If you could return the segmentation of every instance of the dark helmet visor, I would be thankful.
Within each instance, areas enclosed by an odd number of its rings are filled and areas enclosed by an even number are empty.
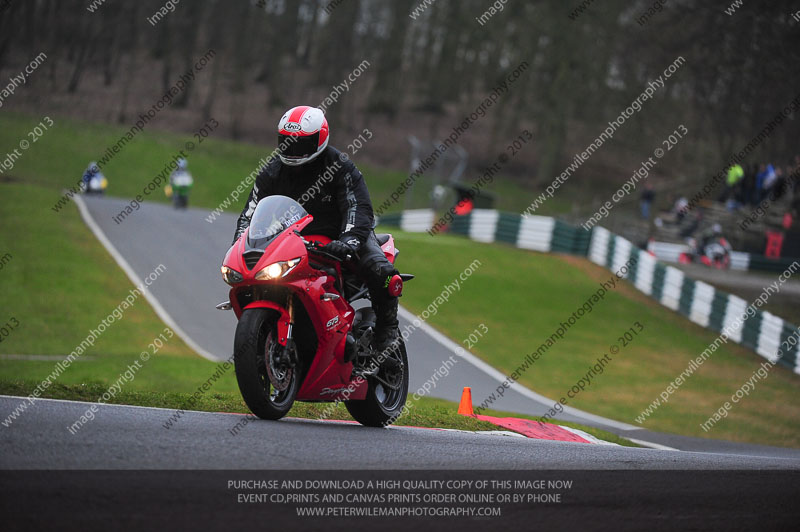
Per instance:
[[[308,136],[297,136],[278,134],[278,148],[281,155],[288,158],[306,158],[316,153],[319,146],[319,132]]]

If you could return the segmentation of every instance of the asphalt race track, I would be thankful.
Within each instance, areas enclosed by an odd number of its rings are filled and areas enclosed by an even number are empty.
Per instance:
[[[774,458],[570,443],[500,435],[480,435],[468,432],[402,427],[378,429],[347,423],[294,419],[273,422],[260,420],[243,426],[235,435],[229,431],[245,417],[239,414],[188,412],[169,429],[163,426],[174,410],[102,404],[94,419],[72,434],[66,429],[87,410],[89,403],[55,400],[40,400],[0,433],[0,445],[4,450],[0,463],[0,469],[310,469],[492,469],[575,470],[752,469],[800,469],[800,459]],[[0,396],[0,412],[12,411],[19,403],[20,398]],[[259,448],[272,449],[269,453],[252,451]]]
[[[519,437],[400,427],[378,429],[352,424],[291,419],[275,422],[259,421],[245,425],[235,436],[229,430],[245,417],[237,414],[189,412],[168,430],[163,426],[172,410],[101,404],[95,418],[72,435],[66,427],[86,411],[87,403],[42,399],[0,434],[0,514],[7,517],[4,530],[43,530],[57,524],[58,530],[235,530],[235,524],[262,526],[264,522],[290,530],[361,530],[377,526],[385,530],[495,530],[499,522],[523,530],[590,529],[637,530],[791,530],[800,516],[800,460],[556,442]],[[388,519],[381,517],[299,517],[298,504],[280,504],[264,499],[251,504],[239,497],[278,493],[282,490],[230,489],[232,480],[301,482],[304,487],[293,493],[338,493],[335,489],[310,490],[305,482],[355,480],[489,482],[544,481],[569,482],[571,488],[559,491],[558,503],[523,502],[483,505],[503,512],[492,517],[443,517],[420,516]],[[21,398],[0,396],[0,412],[11,411]],[[441,510],[442,504],[407,505],[411,508]],[[508,487],[502,492],[526,496],[526,490]],[[404,486],[390,490],[394,493],[414,493]],[[436,494],[438,490],[416,490],[424,494]],[[456,490],[439,489],[446,496]],[[475,494],[471,487],[459,492]]]

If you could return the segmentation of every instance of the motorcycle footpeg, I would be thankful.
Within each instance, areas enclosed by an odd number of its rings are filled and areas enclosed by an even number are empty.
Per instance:
[[[404,367],[403,362],[392,357],[388,357],[383,361],[381,365],[381,369],[388,371],[403,371]]]
[[[371,326],[359,337],[355,344],[356,349],[355,350],[357,356],[362,357],[372,357],[372,346],[373,332]]]
[[[356,339],[352,333],[348,333],[346,341],[345,354],[344,362],[353,362],[356,369],[365,367],[374,356],[374,351],[372,347],[373,331],[370,326]]]
[[[368,327],[366,331],[360,336],[358,343],[363,346],[367,346],[371,345],[374,335],[374,331],[372,327]]]
[[[352,378],[361,377],[376,376],[380,368],[376,365],[371,365],[367,360],[367,365],[359,367],[353,369]]]

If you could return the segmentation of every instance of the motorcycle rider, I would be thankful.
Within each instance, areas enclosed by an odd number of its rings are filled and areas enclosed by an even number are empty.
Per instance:
[[[718,223],[714,223],[711,227],[702,232],[697,239],[699,244],[698,251],[702,254],[706,247],[711,244],[718,241],[722,236],[722,226]]]
[[[107,180],[100,170],[96,161],[89,162],[89,164],[82,177],[82,186],[84,193],[91,194],[102,194],[106,186]]]
[[[185,158],[180,158],[177,162],[177,168],[169,177],[171,191],[175,208],[186,208],[188,204],[188,199],[189,191],[194,183],[191,174],[187,171],[188,164]]]
[[[702,232],[696,240],[696,247],[695,256],[700,258],[704,263],[703,256],[709,261],[709,265],[720,266],[727,268],[730,260],[730,254],[732,250],[729,244],[722,234],[722,226],[718,223],[714,223],[711,227]]]
[[[319,234],[331,237],[332,241],[321,249],[343,261],[348,255],[355,257],[358,273],[367,286],[376,316],[376,324],[373,346],[381,355],[389,348],[396,347],[399,336],[397,315],[398,300],[387,292],[389,278],[398,273],[382,251],[373,230],[374,223],[373,210],[368,190],[362,174],[344,153],[329,145],[329,126],[322,110],[308,106],[297,106],[287,111],[280,120],[278,126],[278,158],[272,158],[258,175],[243,211],[238,219],[234,243],[248,227],[258,202],[265,197],[272,195],[283,195],[298,201],[315,219],[303,230],[303,234]]]

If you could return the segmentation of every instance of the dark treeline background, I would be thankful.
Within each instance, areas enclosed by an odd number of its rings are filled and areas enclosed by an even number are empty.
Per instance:
[[[733,16],[725,13],[731,2],[670,0],[643,25],[636,22],[654,2],[599,0],[575,16],[579,0],[540,2],[511,0],[482,26],[477,19],[493,5],[486,0],[436,0],[415,18],[410,16],[421,0],[184,0],[155,26],[147,22],[165,2],[108,0],[89,13],[90,0],[13,0],[0,15],[0,68],[4,80],[43,50],[49,57],[22,94],[11,99],[6,109],[40,110],[129,125],[210,48],[217,52],[213,61],[158,120],[159,127],[188,131],[212,115],[221,122],[223,136],[274,145],[274,126],[284,108],[300,103],[317,104],[363,60],[370,61],[365,72],[328,112],[336,144],[342,144],[367,125],[377,135],[365,158],[404,170],[408,163],[407,134],[431,140],[444,138],[517,64],[526,60],[530,68],[460,142],[469,152],[473,170],[489,163],[524,127],[533,131],[536,143],[508,166],[508,173],[536,188],[548,183],[661,72],[681,54],[687,62],[646,105],[575,176],[618,183],[681,123],[690,129],[689,143],[659,167],[659,173],[672,179],[701,183],[714,173],[800,91],[800,23],[790,15],[800,7],[795,0],[747,1]],[[760,157],[784,161],[799,151],[800,123],[794,116],[761,148]]]

